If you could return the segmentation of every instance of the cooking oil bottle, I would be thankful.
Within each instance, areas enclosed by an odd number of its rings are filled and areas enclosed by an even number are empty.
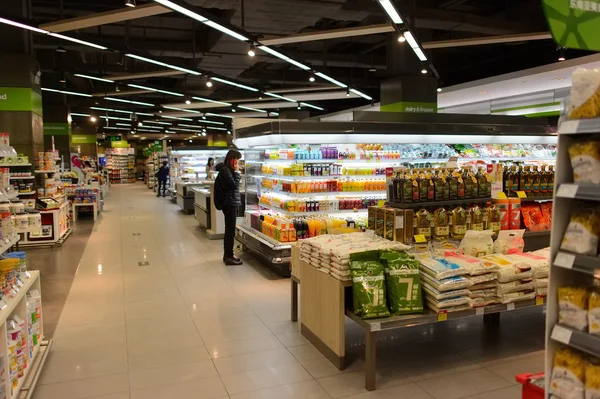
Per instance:
[[[458,198],[458,179],[456,176],[454,172],[452,172],[448,177],[449,191],[449,199],[452,200],[457,200]]]
[[[442,207],[435,210],[433,217],[433,222],[434,226],[433,233],[433,238],[437,240],[448,240],[450,232],[449,225],[449,216],[448,211]]]
[[[547,173],[545,165],[541,165],[539,174],[540,178],[540,186],[539,195],[542,196],[547,196],[548,194],[548,173]]]
[[[465,189],[465,194],[464,198],[467,199],[474,198],[473,194],[474,184],[474,183],[470,175],[469,167],[467,166],[463,166],[462,169],[462,176],[464,181]]]
[[[462,206],[458,206],[452,210],[452,214],[451,219],[452,223],[451,230],[451,237],[455,239],[461,239],[465,236],[467,229],[467,212]]]
[[[531,192],[533,196],[539,196],[540,194],[540,187],[541,179],[540,174],[538,171],[538,166],[534,164],[531,174]]]
[[[487,180],[482,166],[478,166],[476,175],[478,186],[478,195],[476,195],[480,198],[484,198],[486,197],[487,185]]]
[[[517,167],[519,168],[515,167],[515,173],[513,173],[512,184],[513,189],[512,190],[512,196],[515,197],[517,196],[516,192],[521,190],[521,182],[522,166]]]
[[[425,209],[421,209],[415,214],[416,220],[416,235],[423,235],[427,241],[431,241],[431,230],[432,216],[430,212]]]
[[[548,173],[548,195],[553,195],[554,189],[555,176],[554,167],[553,165],[549,165],[547,175]]]

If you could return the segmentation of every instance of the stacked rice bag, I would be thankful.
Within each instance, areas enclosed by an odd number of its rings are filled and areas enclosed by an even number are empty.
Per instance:
[[[508,255],[509,258],[519,264],[527,264],[531,267],[532,275],[532,280],[535,290],[536,296],[547,296],[548,281],[550,264],[549,251],[537,252],[533,252]]]
[[[388,306],[391,312],[396,315],[416,313],[421,313],[423,309],[421,286],[419,271],[420,262],[415,259],[403,251],[395,251],[385,250],[380,252],[380,261],[385,265],[385,276],[387,292]]]
[[[470,299],[470,307],[479,307],[497,303],[498,290],[497,289],[497,274],[500,269],[498,265],[486,262],[482,262],[481,259],[466,255],[453,254],[445,256],[447,260],[455,264],[468,270],[468,274],[464,276],[469,282],[468,294]]]
[[[365,319],[390,316],[387,306],[386,297],[386,286],[384,272],[384,267],[380,262],[378,251],[366,251],[368,252],[355,253],[351,255],[350,266],[352,275],[353,287],[353,304],[354,312],[363,319]]]
[[[468,269],[448,261],[444,258],[421,258],[420,274],[426,302],[429,308],[437,312],[444,310],[449,312],[467,309],[469,308],[470,301],[468,288],[470,283],[468,279],[464,276],[469,273]]]
[[[508,255],[494,254],[496,255],[487,255],[482,258],[483,263],[490,267],[495,266],[499,268],[497,275],[497,283],[496,285],[498,302],[506,304],[535,298],[535,294],[533,280],[533,273],[529,264],[518,260],[514,260]]]

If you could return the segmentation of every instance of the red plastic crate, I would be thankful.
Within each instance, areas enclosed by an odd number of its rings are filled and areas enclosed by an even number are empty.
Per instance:
[[[522,399],[545,399],[545,392],[544,388],[545,380],[545,373],[538,373],[536,374],[527,373],[523,374],[516,375],[516,381],[522,384]]]

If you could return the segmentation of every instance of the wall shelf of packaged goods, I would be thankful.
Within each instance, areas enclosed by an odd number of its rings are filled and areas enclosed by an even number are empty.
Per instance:
[[[587,206],[596,206],[600,200],[600,185],[574,182],[574,176],[569,153],[570,147],[573,143],[595,141],[594,136],[600,133],[600,118],[581,120],[564,120],[560,123],[558,131],[559,139],[555,184],[556,188],[554,199],[551,252],[551,263],[548,293],[548,306],[546,316],[546,396],[550,395],[556,349],[568,347],[600,359],[600,337],[588,333],[587,326],[582,332],[559,322],[559,304],[558,289],[564,287],[582,288],[591,290],[597,281],[600,264],[600,258],[595,255],[585,255],[569,252],[561,248],[563,238],[571,219],[572,212],[577,209],[583,209]]]

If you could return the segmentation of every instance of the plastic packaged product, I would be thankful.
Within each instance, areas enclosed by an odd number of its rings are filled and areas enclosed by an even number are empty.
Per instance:
[[[585,379],[585,369],[586,363],[584,358],[580,353],[568,348],[558,348],[555,353],[550,385],[551,393],[563,399],[584,399],[584,395],[585,387],[584,383]]]
[[[567,107],[567,114],[570,119],[577,119],[594,118],[600,116],[600,71],[597,69],[592,69],[578,68],[573,72],[571,94]]]
[[[497,238],[494,242],[493,248],[493,252],[499,254],[509,254],[522,253],[524,248],[524,241],[523,237],[525,230],[509,230],[507,231],[500,231]]]
[[[508,230],[514,230],[521,229],[521,200],[518,198],[509,198],[509,209],[508,213],[509,217],[509,221]]]
[[[534,299],[536,295],[535,292],[525,292],[519,291],[521,292],[517,292],[505,294],[498,293],[498,298],[499,302],[505,304],[518,302],[528,300]]]
[[[441,292],[436,289],[432,286],[426,283],[422,283],[423,291],[425,291],[426,295],[437,300],[442,300],[454,298],[459,297],[468,297],[470,293],[468,289],[463,289]]]
[[[575,142],[569,148],[569,153],[573,170],[574,182],[587,183],[600,184],[600,141],[594,140],[587,141]]]
[[[545,231],[550,229],[550,225],[548,220],[544,217],[542,213],[539,205],[535,204],[523,204],[521,207],[521,211],[523,216],[523,220],[526,228],[531,231]]]
[[[467,297],[462,297],[440,301],[438,301],[433,298],[426,296],[426,301],[428,308],[438,313],[441,311],[451,312],[469,309],[470,307],[470,299]]]
[[[477,258],[469,255],[455,254],[447,254],[445,259],[449,262],[455,263],[459,266],[467,269],[470,276],[484,275],[490,273],[499,271],[499,266],[492,264],[482,262],[480,258]]]
[[[495,295],[493,296],[489,296],[472,298],[470,304],[471,307],[474,308],[480,307],[487,306],[498,303],[498,299]]]
[[[489,230],[481,231],[470,230],[466,232],[465,237],[461,240],[460,247],[466,255],[470,255],[475,257],[479,257],[493,253],[493,241],[492,239],[493,231]]]
[[[492,288],[475,290],[471,290],[471,288],[469,288],[469,296],[471,299],[478,298],[495,297],[499,294],[496,288]]]
[[[548,220],[551,225],[552,219],[552,206],[553,206],[552,202],[544,202],[540,204],[540,206],[543,217]]]
[[[482,260],[486,263],[494,264],[500,267],[500,271],[497,272],[498,278],[498,282],[502,283],[532,278],[531,266],[528,264],[513,261],[508,255],[502,255],[499,254],[495,255],[488,255],[483,257]]]
[[[354,310],[356,314],[364,319],[389,316],[390,314],[387,308],[386,301],[386,292],[384,272],[384,267],[379,261],[379,251],[366,251],[368,252],[355,253],[350,255],[350,268],[352,273],[353,289],[353,298]]]
[[[596,255],[600,236],[600,212],[594,208],[576,208],[573,212],[561,243],[561,249],[572,252],[585,255]]]
[[[584,287],[562,287],[558,289],[559,323],[563,324],[581,331],[586,331],[588,324],[588,307],[589,291]]]
[[[419,313],[423,311],[423,308],[419,270],[420,262],[403,252],[389,251],[382,251],[380,257],[385,267],[385,272],[388,302],[389,307],[392,313],[397,314],[404,314]]]
[[[433,238],[437,240],[446,240],[449,238],[450,230],[449,224],[450,218],[448,211],[444,208],[438,208],[434,213],[433,218],[433,222],[434,226],[433,231]]]
[[[470,292],[474,292],[480,290],[494,289],[497,293],[497,281],[492,281],[476,284],[469,286],[469,290]]]
[[[435,289],[440,292],[452,291],[453,290],[465,289],[469,287],[469,280],[462,276],[456,276],[443,279],[439,280],[427,274],[421,273],[421,279],[424,285],[426,283]]]
[[[596,363],[592,363],[588,362],[586,365],[585,384],[585,399],[596,399],[600,398],[600,364]]]
[[[469,281],[470,286],[481,284],[492,281],[496,281],[497,277],[497,273],[486,273],[488,274],[484,274],[475,276],[465,276]]]
[[[535,291],[536,296],[547,296],[548,288],[546,287],[542,288],[536,288]]]
[[[595,335],[600,336],[600,294],[598,291],[594,291],[589,295],[588,312],[588,317],[589,333]]]
[[[534,279],[533,282],[535,288],[547,288],[548,286],[548,278],[540,278],[538,279]]]
[[[420,260],[421,264],[420,270],[424,273],[428,274],[434,278],[440,280],[445,279],[451,277],[464,275],[469,273],[469,270],[456,264],[457,263],[448,262],[443,258],[431,259],[433,258],[425,258]]]
[[[507,294],[517,292],[521,292],[532,291],[534,290],[534,286],[533,282],[529,282],[513,281],[514,282],[502,283],[498,283],[497,288],[499,294]]]
[[[531,268],[532,273],[532,277],[535,279],[548,277],[549,273],[549,258],[531,253],[523,253],[510,255],[508,257],[514,261],[519,264],[528,264]]]

